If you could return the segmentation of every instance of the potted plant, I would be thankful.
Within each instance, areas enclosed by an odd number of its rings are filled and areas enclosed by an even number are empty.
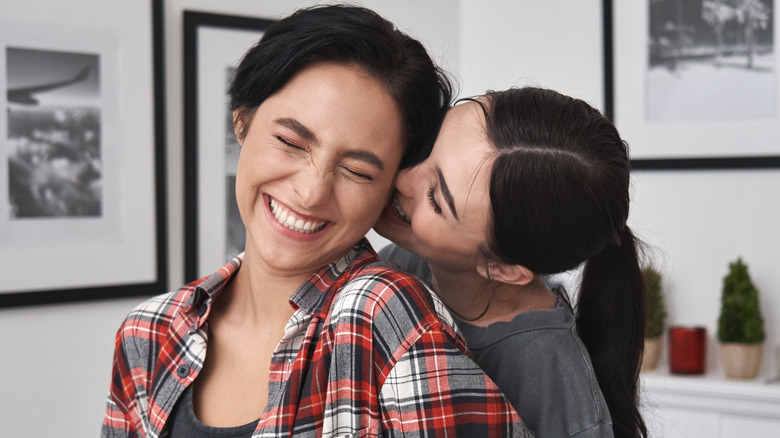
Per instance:
[[[641,369],[644,371],[652,370],[657,368],[662,348],[662,336],[664,331],[666,312],[661,274],[651,266],[648,266],[643,269],[643,274],[646,286],[647,294],[647,308],[645,334],[645,343]]]
[[[759,292],[753,284],[750,277],[747,267],[739,257],[735,262],[730,263],[729,272],[723,279],[721,310],[718,322],[718,339],[720,343],[721,357],[726,377],[732,379],[750,379],[756,377],[761,363],[763,342],[765,337],[759,299]]]

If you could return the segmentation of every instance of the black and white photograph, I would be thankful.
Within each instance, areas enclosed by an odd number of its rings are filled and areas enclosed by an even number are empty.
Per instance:
[[[13,47],[7,47],[5,51],[7,76],[8,120],[7,152],[9,183],[5,201],[9,203],[10,219],[73,217],[100,217],[102,209],[101,120],[99,77],[99,58],[98,54],[72,53]]]
[[[647,90],[647,103],[646,120],[654,121],[754,119],[770,117],[776,114],[776,73],[773,34],[774,0],[652,0],[648,2],[649,16]]]
[[[0,18],[0,168],[0,300],[0,307],[94,299],[162,292],[167,277],[165,229],[165,157],[163,128],[164,106],[162,60],[156,60],[162,53],[162,1],[154,0],[127,3],[120,6],[95,0],[84,0],[79,8],[49,0],[10,3]]]
[[[631,147],[632,166],[643,169],[726,168],[752,168],[772,166],[780,159],[780,143],[776,140],[780,127],[780,66],[775,47],[780,31],[776,18],[776,0],[649,0],[634,2],[604,0],[605,112],[616,125]]]

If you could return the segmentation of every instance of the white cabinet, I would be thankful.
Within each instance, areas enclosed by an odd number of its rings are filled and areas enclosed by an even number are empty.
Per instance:
[[[693,377],[670,375],[664,372],[641,373],[641,389],[642,411],[651,437],[674,438],[760,438],[764,437],[780,438],[780,384],[766,384],[762,378],[751,381],[732,381],[710,376],[697,376]]]

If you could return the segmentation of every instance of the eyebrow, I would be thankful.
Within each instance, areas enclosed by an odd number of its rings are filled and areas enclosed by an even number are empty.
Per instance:
[[[457,212],[455,208],[454,201],[452,197],[443,174],[440,169],[437,168],[437,172],[439,180],[442,193],[445,200],[448,206],[456,220],[459,219]]]
[[[274,122],[287,128],[293,131],[311,143],[318,144],[319,142],[315,134],[303,124],[297,120],[290,118],[284,117],[286,118],[279,118],[274,120]]]
[[[298,120],[287,117],[274,119],[274,122],[287,128],[293,131],[307,141],[311,142],[315,146],[319,145],[319,141],[314,133]],[[380,170],[384,170],[384,165],[382,160],[375,154],[369,151],[363,150],[349,150],[342,154],[343,157],[359,160],[375,166]]]
[[[378,156],[371,152],[363,150],[349,150],[342,154],[343,157],[348,158],[359,160],[367,163],[372,165],[376,167],[380,170],[384,170],[384,165],[382,161]]]

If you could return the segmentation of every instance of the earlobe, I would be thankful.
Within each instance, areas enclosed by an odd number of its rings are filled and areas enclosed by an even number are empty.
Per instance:
[[[528,285],[534,278],[534,273],[529,269],[520,265],[515,265],[496,262],[491,262],[487,265],[478,265],[477,270],[480,275],[490,280],[495,280],[503,283],[519,285]]]

